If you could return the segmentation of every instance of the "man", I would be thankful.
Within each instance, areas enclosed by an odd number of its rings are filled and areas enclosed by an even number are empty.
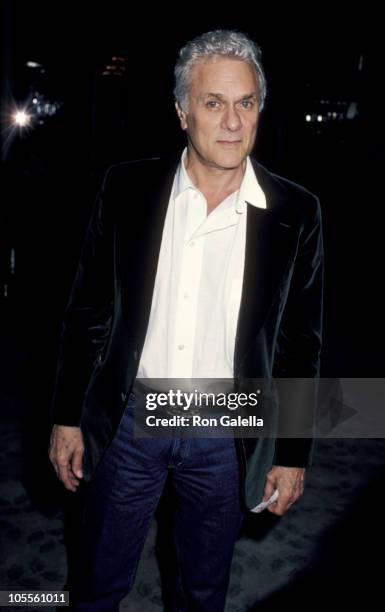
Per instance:
[[[121,164],[110,169],[104,181],[87,232],[79,266],[65,316],[53,408],[53,421],[49,457],[66,489],[76,491],[83,474],[89,488],[83,516],[85,552],[82,575],[71,594],[76,610],[118,610],[118,603],[131,588],[145,537],[164,485],[167,473],[171,471],[178,502],[175,519],[175,538],[179,575],[174,610],[223,611],[234,545],[245,507],[251,509],[278,490],[278,498],[268,510],[281,516],[303,493],[305,469],[309,462],[310,440],[305,438],[180,438],[138,439],[133,434],[133,409],[143,391],[138,380],[218,378],[233,379],[236,390],[243,391],[251,379],[281,377],[294,381],[290,388],[300,412],[313,400],[305,381],[318,376],[320,347],[322,288],[322,245],[319,201],[302,187],[271,173],[250,157],[266,92],[259,48],[242,33],[215,30],[197,37],[181,50],[175,71],[175,105],[182,129],[186,131],[188,146],[181,156]],[[294,407],[288,421],[298,419]]]

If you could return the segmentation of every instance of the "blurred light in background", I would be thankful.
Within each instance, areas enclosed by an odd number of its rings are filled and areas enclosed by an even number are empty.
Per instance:
[[[307,104],[310,107],[304,117],[306,123],[323,123],[338,122],[340,123],[349,122],[358,118],[359,116],[359,107],[358,102],[346,100],[327,100],[323,99],[319,100],[316,99]]]
[[[31,118],[29,114],[24,110],[16,110],[13,116],[13,122],[20,127],[24,127],[30,123]]]

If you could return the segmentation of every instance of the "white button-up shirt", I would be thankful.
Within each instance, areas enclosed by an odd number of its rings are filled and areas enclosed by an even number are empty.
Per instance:
[[[233,378],[235,339],[242,288],[245,254],[247,203],[266,209],[266,198],[257,180],[249,156],[240,188],[225,199],[207,216],[207,202],[204,196],[193,184],[185,168],[186,148],[176,172],[165,221],[148,326],[138,372],[138,378]]]

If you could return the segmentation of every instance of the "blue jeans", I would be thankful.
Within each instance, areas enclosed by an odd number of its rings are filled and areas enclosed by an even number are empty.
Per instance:
[[[138,564],[150,523],[158,504],[167,477],[170,470],[177,501],[174,524],[174,540],[178,569],[178,587],[174,612],[221,612],[224,608],[234,546],[243,516],[240,500],[239,467],[233,438],[142,438],[133,437],[133,409],[135,397],[132,393],[116,434],[98,466],[93,480],[89,483],[82,515],[81,541],[79,545],[79,554],[83,554],[81,569],[73,585],[69,585],[71,609],[93,612],[119,610],[119,603],[132,588]]]

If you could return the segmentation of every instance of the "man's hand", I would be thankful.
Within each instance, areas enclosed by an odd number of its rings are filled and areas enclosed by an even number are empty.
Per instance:
[[[277,501],[270,505],[266,510],[277,515],[282,516],[298,498],[302,495],[304,488],[305,468],[288,467],[278,466],[274,466],[267,474],[264,492],[263,501],[267,501],[276,488],[279,493]]]
[[[58,477],[63,483],[66,489],[75,492],[79,484],[79,478],[83,478],[82,469],[82,459],[84,451],[84,445],[82,433],[80,427],[74,426],[54,425],[51,434],[48,455]]]

